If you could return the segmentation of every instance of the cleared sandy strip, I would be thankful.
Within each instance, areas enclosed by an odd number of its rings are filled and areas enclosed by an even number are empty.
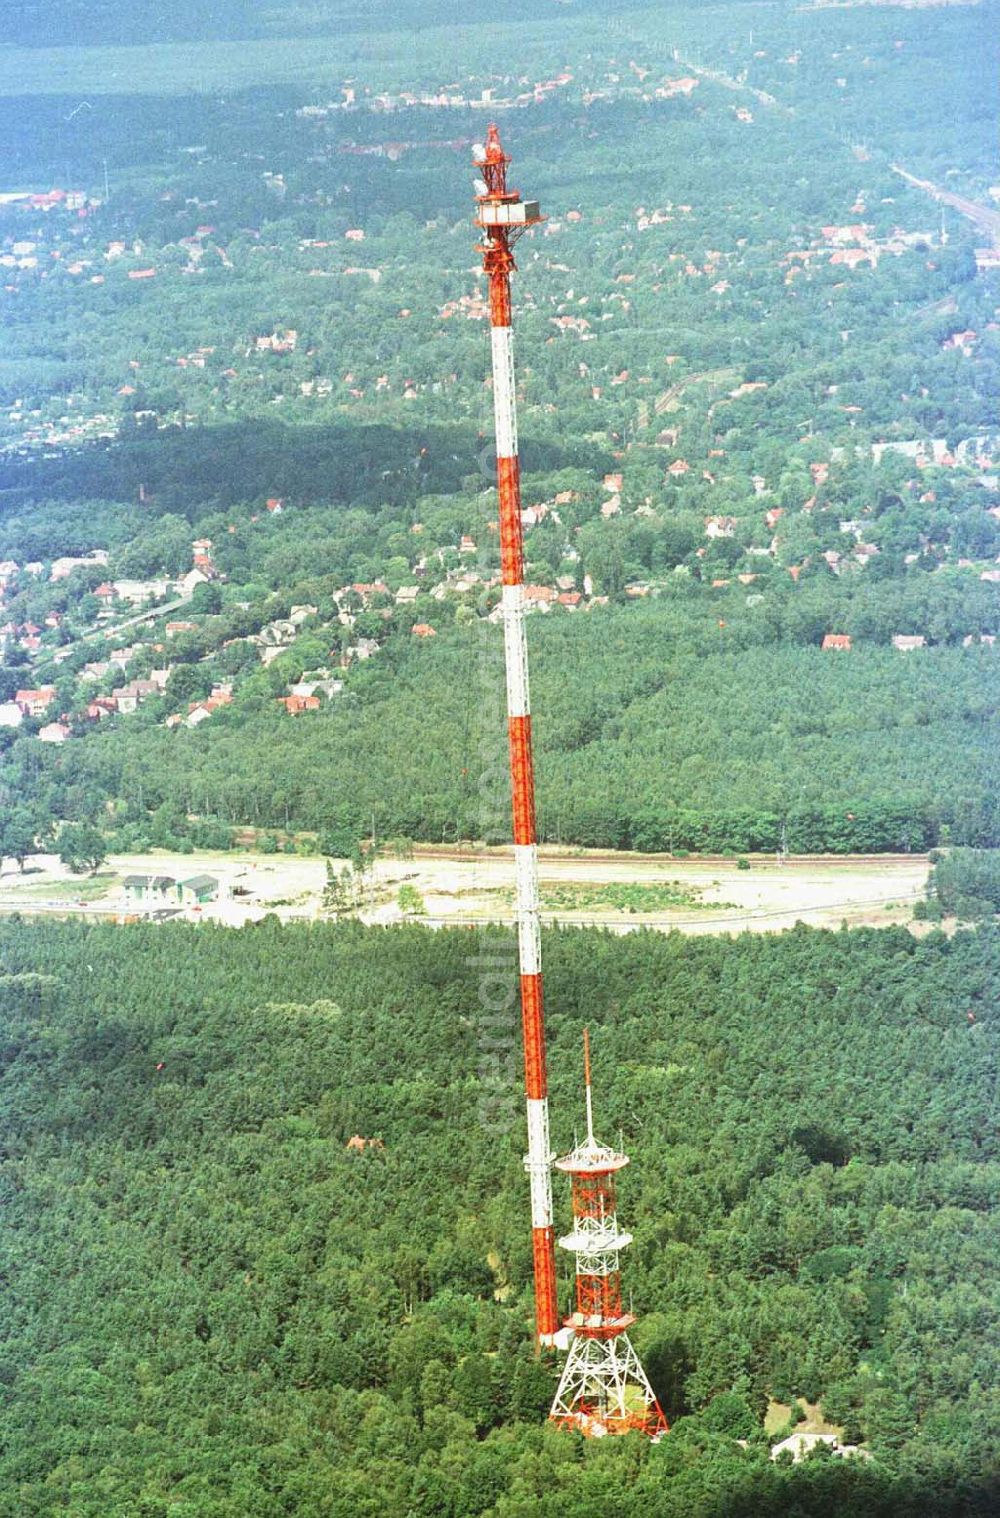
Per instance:
[[[751,858],[750,869],[739,869],[735,860],[561,852],[542,848],[539,865],[544,921],[632,930],[642,927],[697,933],[784,930],[798,921],[825,926],[910,922],[914,903],[923,893],[929,868],[926,856],[798,857],[780,865],[772,856]],[[322,903],[327,871],[323,859],[288,855],[198,853],[185,855],[158,852],[110,857],[95,879],[72,875],[52,856],[36,856],[21,875],[10,861],[0,880],[0,910],[42,914],[124,916],[146,915],[127,899],[122,882],[127,875],[156,874],[182,879],[208,873],[220,881],[220,900],[177,916],[238,925],[272,912],[284,920],[313,920],[326,915]],[[390,924],[407,918],[437,926],[511,921],[513,876],[510,855],[499,849],[479,852],[421,849],[412,860],[380,859],[358,915],[367,923]],[[424,911],[405,913],[397,900],[402,886],[411,886],[420,896]],[[660,904],[671,897],[679,897],[677,905]]]

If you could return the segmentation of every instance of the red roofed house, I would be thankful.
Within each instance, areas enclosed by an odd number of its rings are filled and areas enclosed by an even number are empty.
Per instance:
[[[58,722],[52,722],[42,726],[37,735],[40,741],[48,743],[63,743],[70,735],[71,730],[66,724]]]
[[[304,711],[318,710],[321,704],[320,699],[316,696],[289,695],[289,696],[277,698],[289,713],[295,715],[300,714]]]
[[[525,585],[523,593],[523,599],[526,604],[546,605],[557,599],[557,593],[553,587],[540,585]]]
[[[231,703],[232,697],[230,692],[221,689],[214,692],[207,698],[203,700],[189,703],[188,714],[186,721],[187,727],[194,727],[211,717],[214,712],[220,708]]]
[[[34,208],[49,210],[66,199],[66,192],[60,188],[54,188],[49,191],[32,194],[30,198],[30,205]]]
[[[271,335],[257,336],[255,340],[255,347],[257,351],[268,351],[278,354],[287,354],[295,351],[297,345],[298,333],[296,329],[284,329],[284,331],[275,330]]]
[[[434,628],[428,624],[424,623],[418,623],[413,626],[412,631],[413,635],[421,638],[436,637],[436,632]]]
[[[15,695],[15,703],[25,717],[39,717],[44,715],[56,694],[54,687],[48,686],[36,689],[26,689],[18,690]]]
[[[821,646],[823,650],[835,650],[850,651],[852,646],[851,636],[842,634],[829,633],[824,636]]]
[[[536,525],[545,519],[549,514],[550,507],[543,503],[523,508],[521,512],[522,526],[526,528]]]
[[[877,255],[874,250],[868,250],[860,248],[835,249],[830,256],[830,265],[844,265],[853,268],[863,262],[869,262],[874,265],[877,261]]]
[[[947,349],[959,349],[968,357],[971,347],[977,337],[977,331],[970,329],[953,334],[943,342],[942,346]]]

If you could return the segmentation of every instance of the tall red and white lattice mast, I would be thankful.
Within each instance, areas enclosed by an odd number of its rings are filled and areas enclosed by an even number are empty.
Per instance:
[[[627,1332],[636,1319],[623,1308],[619,1255],[631,1242],[631,1236],[619,1228],[616,1206],[616,1173],[630,1162],[627,1155],[599,1143],[594,1137],[588,1031],[583,1030],[587,1135],[585,1141],[556,1163],[556,1168],[572,1177],[573,1232],[559,1240],[560,1246],[575,1254],[576,1306],[565,1326],[574,1334],[549,1418],[590,1438],[639,1431],[657,1439],[667,1431],[667,1422]]]
[[[528,1151],[525,1162],[530,1180],[536,1331],[540,1343],[552,1345],[559,1334],[552,1208],[546,1061],[540,946],[533,763],[523,596],[524,570],[512,339],[510,276],[515,267],[511,246],[524,231],[542,220],[537,202],[522,202],[519,193],[506,187],[508,156],[503,152],[496,126],[490,124],[485,146],[473,150],[473,162],[478,172],[476,225],[484,232],[480,250],[489,285],[504,630],[515,866],[515,905],[518,934],[527,1113]]]

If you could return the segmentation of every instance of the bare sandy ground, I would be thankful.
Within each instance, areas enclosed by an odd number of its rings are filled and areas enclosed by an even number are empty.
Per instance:
[[[752,859],[750,870],[739,870],[735,860],[710,859],[682,860],[651,856],[563,853],[540,850],[539,871],[544,920],[566,923],[597,924],[625,931],[644,926],[691,933],[782,930],[800,920],[821,926],[910,922],[914,902],[922,895],[930,866],[925,856],[881,856],[861,858],[802,858],[779,865],[773,857]],[[469,858],[421,856],[410,862],[381,866],[401,882],[412,884],[423,897],[427,920],[442,923],[478,921],[510,916],[511,865],[504,856],[492,854]],[[588,909],[584,891],[571,904],[546,907],[546,894],[573,898],[573,888],[609,884],[656,887],[675,883],[696,898],[694,904],[653,910],[616,910],[603,903]],[[369,920],[392,921],[400,915],[394,901],[377,906]]]
[[[914,902],[923,894],[929,868],[926,856],[802,857],[779,863],[772,856],[751,858],[751,868],[740,870],[733,859],[687,859],[542,848],[539,865],[544,920],[629,930],[642,927],[697,933],[783,930],[801,921],[817,926],[910,924]],[[199,853],[183,855],[155,852],[111,856],[95,877],[71,875],[53,855],[31,857],[22,875],[10,861],[0,879],[0,911],[126,918],[147,915],[126,899],[122,881],[128,874],[165,874],[180,880],[203,872],[220,880],[219,901],[173,913],[177,917],[239,925],[272,912],[285,920],[327,917],[321,903],[327,871],[323,859],[289,855]],[[380,859],[358,915],[368,923],[388,924],[408,918],[437,926],[511,920],[512,863],[505,850],[462,851],[420,848],[411,860]],[[634,887],[631,907],[587,900],[596,886]],[[659,907],[642,896],[665,886],[682,889],[688,899],[684,905]],[[401,886],[413,887],[424,910],[404,912],[397,901]]]

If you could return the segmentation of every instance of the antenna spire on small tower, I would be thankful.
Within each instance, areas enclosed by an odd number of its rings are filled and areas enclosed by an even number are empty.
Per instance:
[[[593,1116],[590,1056],[589,1028],[585,1027],[583,1031],[585,1094],[587,1126],[587,1146],[592,1149],[595,1144],[593,1129]]]
[[[576,1309],[564,1324],[574,1335],[549,1417],[561,1426],[575,1428],[589,1438],[638,1430],[655,1439],[667,1431],[668,1424],[627,1332],[636,1319],[623,1308],[619,1253],[631,1243],[631,1235],[619,1230],[616,1209],[616,1173],[630,1162],[627,1154],[600,1144],[594,1137],[589,1035],[584,1029],[584,1065],[587,1135],[585,1143],[555,1162],[556,1168],[572,1177],[574,1231],[558,1240],[561,1247],[575,1254]]]

